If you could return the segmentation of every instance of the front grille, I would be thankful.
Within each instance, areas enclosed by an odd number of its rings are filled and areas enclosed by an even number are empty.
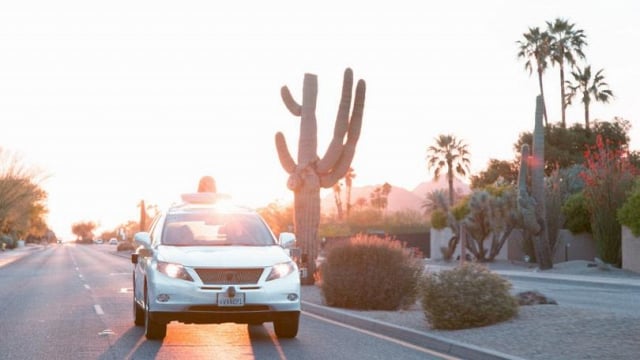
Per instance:
[[[200,268],[195,270],[198,275],[204,284],[257,284],[263,270],[262,268],[232,269],[206,269]]]

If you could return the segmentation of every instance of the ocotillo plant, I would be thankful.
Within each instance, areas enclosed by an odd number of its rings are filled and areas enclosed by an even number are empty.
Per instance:
[[[286,85],[281,90],[281,95],[285,105],[294,116],[301,118],[297,162],[293,158],[289,151],[283,134],[279,131],[274,138],[281,165],[289,175],[287,187],[294,192],[294,229],[298,244],[302,251],[302,259],[306,259],[308,274],[307,278],[302,280],[304,284],[314,283],[313,275],[315,271],[315,261],[318,255],[319,243],[317,234],[320,217],[320,188],[330,188],[347,173],[351,165],[361,128],[366,89],[364,80],[359,80],[356,88],[353,108],[350,115],[353,83],[353,73],[351,69],[345,69],[341,99],[334,128],[333,138],[324,156],[320,159],[317,153],[317,126],[315,113],[317,96],[317,75],[305,74],[303,85],[302,104],[297,104]]]
[[[542,110],[544,105],[541,95],[536,98],[535,123],[533,136],[532,157],[529,156],[529,148],[527,144],[522,145],[520,170],[518,180],[518,209],[522,215],[524,231],[534,237],[535,250],[540,270],[551,269],[553,266],[549,244],[548,227],[546,221],[544,175],[544,129],[542,123]],[[531,173],[530,188],[528,185],[528,181],[529,172]]]

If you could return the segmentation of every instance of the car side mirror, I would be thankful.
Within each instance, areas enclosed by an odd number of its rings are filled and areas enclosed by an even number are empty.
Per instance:
[[[147,232],[139,232],[134,235],[134,242],[138,245],[142,246],[146,249],[150,249],[151,245],[151,241],[150,234]]]
[[[283,248],[288,249],[295,247],[296,240],[295,235],[294,233],[288,232],[281,232],[279,236],[278,241],[279,245]]]

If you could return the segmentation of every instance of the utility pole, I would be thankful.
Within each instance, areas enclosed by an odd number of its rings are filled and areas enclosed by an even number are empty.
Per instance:
[[[145,204],[144,200],[141,200],[139,205],[140,209],[140,222],[139,224],[140,228],[140,232],[145,231],[146,227],[146,211]]]

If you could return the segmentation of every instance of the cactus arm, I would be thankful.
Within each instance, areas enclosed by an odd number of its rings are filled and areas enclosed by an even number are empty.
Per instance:
[[[288,149],[285,137],[281,132],[277,132],[275,138],[276,148],[280,162],[283,168],[288,174],[292,174],[296,169],[296,164],[291,155]]]
[[[351,166],[352,161],[354,156],[357,143],[358,142],[361,130],[366,90],[366,83],[361,79],[358,83],[356,90],[356,97],[353,111],[349,125],[349,129],[346,142],[342,149],[342,152],[337,162],[330,173],[320,176],[320,185],[325,188],[329,188],[339,180],[345,176]]]
[[[283,86],[281,89],[281,97],[285,105],[288,109],[294,116],[299,117],[301,116],[301,107],[293,98],[287,86]]]
[[[298,150],[298,163],[299,167],[305,167],[314,164],[317,160],[317,123],[315,114],[317,98],[317,76],[312,74],[305,74],[303,85],[303,101],[301,111],[301,117],[299,143]]]
[[[334,127],[334,132],[332,140],[324,156],[317,164],[317,170],[319,174],[323,174],[332,169],[342,153],[344,137],[349,127],[349,112],[351,108],[351,95],[353,84],[353,71],[349,68],[345,70],[344,75],[341,99]]]
[[[533,144],[532,152],[533,154],[533,164],[531,164],[531,194],[537,203],[538,210],[537,212],[540,217],[544,219],[546,216],[544,215],[545,209],[544,186],[544,129],[542,123],[542,110],[544,106],[541,95],[536,97],[536,107],[534,131],[534,135],[532,140]]]
[[[338,181],[346,175],[346,173],[351,165],[351,162],[354,156],[355,151],[355,147],[347,147],[345,146],[343,150],[343,154],[339,160],[334,169],[329,173],[320,176],[320,186],[324,188],[330,188]]]
[[[521,158],[520,171],[518,179],[518,191],[517,206],[522,216],[524,228],[534,234],[538,234],[541,230],[540,225],[537,220],[535,209],[536,205],[535,199],[529,195],[527,185],[527,179],[529,167],[529,145],[523,144],[521,150]]]

